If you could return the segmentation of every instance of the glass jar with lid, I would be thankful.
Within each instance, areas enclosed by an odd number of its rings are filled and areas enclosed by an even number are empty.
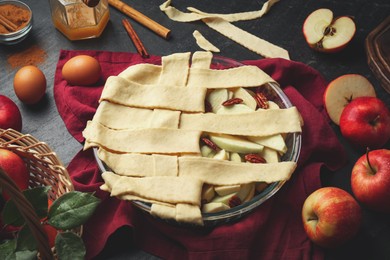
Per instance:
[[[109,13],[108,0],[102,0],[98,1],[97,5],[93,7],[90,7],[83,2],[83,0],[50,0],[51,15],[54,26],[70,40],[78,40],[99,37],[104,30],[109,20]]]

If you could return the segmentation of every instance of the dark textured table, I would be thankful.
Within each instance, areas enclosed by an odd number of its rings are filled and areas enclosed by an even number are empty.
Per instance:
[[[343,74],[356,73],[366,76],[375,86],[378,96],[390,106],[390,95],[384,91],[367,64],[364,42],[368,34],[390,14],[390,2],[386,0],[354,0],[332,1],[282,0],[274,5],[269,14],[260,19],[235,23],[241,28],[288,50],[292,60],[302,62],[318,70],[329,81]],[[32,33],[26,40],[15,46],[0,46],[0,93],[9,97],[15,101],[21,110],[23,121],[23,133],[29,133],[50,145],[66,166],[82,146],[70,136],[57,112],[53,96],[54,73],[60,49],[123,51],[136,52],[120,22],[124,15],[111,7],[111,19],[100,38],[71,42],[55,29],[51,21],[49,3],[44,0],[22,0],[31,6],[34,16]],[[174,22],[158,9],[163,1],[144,0],[140,1],[126,0],[126,3],[172,30],[170,40],[164,40],[137,23],[132,23],[150,54],[159,55],[166,55],[177,52],[200,51],[192,35],[195,28],[222,50],[219,55],[239,60],[256,59],[263,58],[214,31],[201,22],[183,23]],[[354,17],[357,28],[355,38],[345,50],[336,54],[324,54],[313,51],[306,45],[302,32],[302,24],[309,13],[321,7],[332,9],[336,16],[347,15]],[[364,209],[364,223],[358,235],[343,247],[325,252],[328,259],[386,259],[390,259],[390,225],[389,216],[378,214]],[[45,60],[38,65],[47,77],[48,88],[44,100],[36,106],[25,106],[17,99],[13,90],[13,77],[18,68],[12,67],[7,58],[32,46],[36,46],[46,53]],[[218,13],[229,13],[245,11],[259,10],[265,1],[241,0],[217,0],[213,1],[203,0],[174,0],[173,5],[184,12],[187,6],[192,6],[204,11]],[[135,258],[152,259],[155,258],[134,248],[126,241],[126,236],[130,236],[131,232],[125,228],[116,232],[108,242],[107,247],[101,254],[101,258],[108,259]],[[322,184],[340,187],[351,192],[349,179],[352,166],[361,153],[352,148],[340,135],[338,127],[332,126],[349,153],[349,164],[338,172],[328,174]]]

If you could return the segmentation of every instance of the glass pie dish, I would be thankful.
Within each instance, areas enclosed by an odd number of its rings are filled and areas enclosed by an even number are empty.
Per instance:
[[[254,195],[252,199],[237,206],[232,207],[229,209],[213,213],[202,213],[203,223],[205,227],[215,226],[239,220],[240,218],[249,213],[266,201],[279,191],[281,187],[285,184],[285,181],[280,181],[271,183],[263,190],[259,193]],[[281,88],[276,83],[267,83],[261,87],[262,93],[264,93],[269,100],[274,102],[281,108],[288,108],[294,106]],[[288,150],[280,157],[280,161],[288,161],[297,162],[299,157],[301,146],[301,133],[287,133],[284,139]],[[244,65],[234,60],[222,57],[214,56],[212,61],[211,68],[214,69],[226,69]],[[145,212],[150,213],[151,209],[151,204],[140,201],[132,201],[133,204]],[[97,149],[94,147],[94,153],[99,169],[103,172],[110,170],[104,162],[99,159]],[[190,225],[185,223],[178,223],[173,220],[163,220],[171,223],[181,225]],[[256,89],[257,87],[248,89]]]

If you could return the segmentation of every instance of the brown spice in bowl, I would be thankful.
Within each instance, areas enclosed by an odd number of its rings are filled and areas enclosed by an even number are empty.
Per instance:
[[[5,5],[0,5],[0,15],[4,16],[6,18],[11,22],[17,26],[17,30],[21,29],[22,28],[27,25],[29,20],[30,20],[31,15],[30,11],[22,7],[12,4],[3,4]],[[0,24],[0,33],[3,34],[11,33],[12,31]]]

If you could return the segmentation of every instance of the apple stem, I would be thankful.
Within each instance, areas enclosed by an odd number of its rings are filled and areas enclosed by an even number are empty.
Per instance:
[[[374,118],[376,119],[371,120],[369,123],[370,125],[375,126],[377,121],[379,120],[380,116],[381,115],[379,115]]]
[[[366,159],[369,167],[374,174],[375,172],[375,171],[370,162],[369,158],[369,154],[370,150],[369,147],[367,147],[366,152]]]

